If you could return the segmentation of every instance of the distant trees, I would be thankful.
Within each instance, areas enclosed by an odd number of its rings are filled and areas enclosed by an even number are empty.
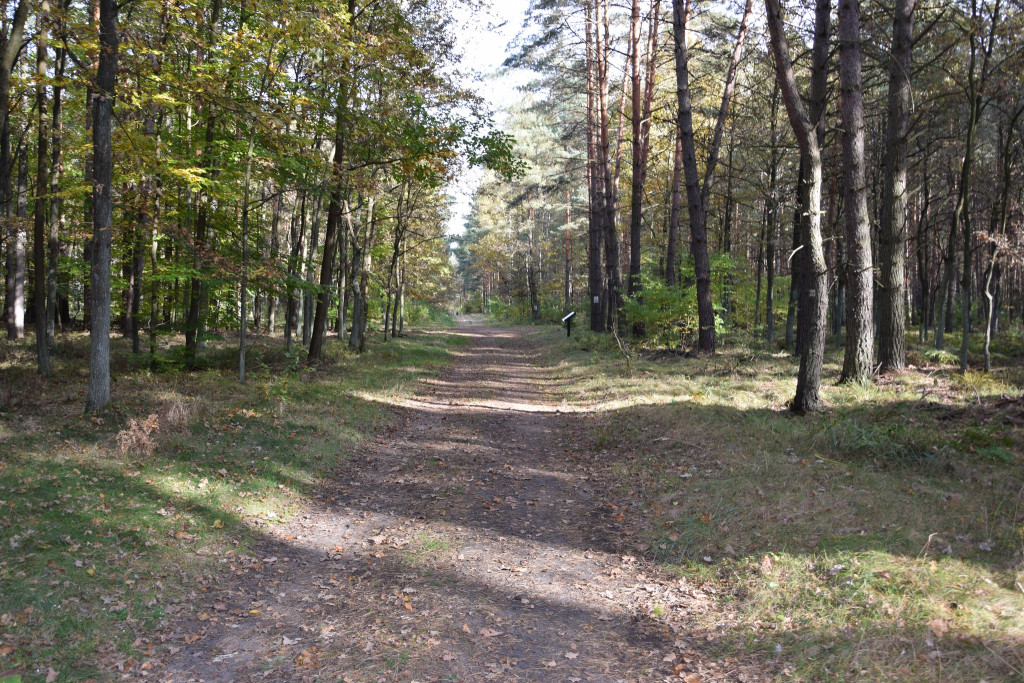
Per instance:
[[[90,374],[86,409],[99,410],[110,400],[110,327],[119,327],[141,355],[140,333],[148,335],[153,367],[165,361],[199,368],[210,335],[239,330],[240,377],[244,379],[245,331],[260,333],[283,325],[289,340],[301,330],[309,363],[321,359],[328,330],[346,335],[360,351],[372,326],[387,323],[398,333],[406,297],[441,303],[451,294],[444,185],[464,163],[487,166],[511,177],[518,172],[508,137],[493,130],[476,97],[455,80],[451,7],[442,2],[295,2],[192,0],[171,4],[149,0],[131,3],[131,27],[118,29],[118,5],[111,0],[18,2],[5,2],[0,34],[0,230],[7,334],[13,340],[24,334],[26,292],[34,303],[27,316],[35,333],[39,372],[48,374],[62,351],[53,334],[78,324],[90,330]],[[185,348],[173,347],[180,333]]]
[[[1024,13],[1014,0],[962,0],[926,8],[908,0],[863,11],[855,0],[766,0],[769,32],[751,29],[751,4],[673,0],[671,7],[637,1],[618,8],[602,0],[534,0],[531,14],[534,30],[513,62],[539,71],[539,93],[525,110],[547,112],[553,143],[587,161],[565,169],[564,181],[588,191],[590,249],[576,252],[570,273],[586,272],[591,330],[629,329],[648,344],[687,346],[698,352],[714,352],[720,333],[743,329],[776,344],[776,321],[786,319],[785,345],[802,359],[794,411],[816,410],[826,335],[845,348],[842,380],[862,382],[907,366],[906,331],[913,324],[940,349],[956,327],[962,370],[967,368],[972,339],[990,338],[1004,326],[1024,322],[1024,282],[1017,227],[1024,211],[1024,180],[1019,155],[1024,116],[1018,116],[1024,58],[1013,39],[1024,27]],[[518,195],[483,186],[478,205],[516,201]],[[473,248],[462,266],[468,301],[475,299]],[[537,268],[551,278],[562,250],[548,250]],[[626,247],[627,280],[615,285],[618,244]],[[643,39],[654,23],[672,29],[672,41]],[[515,281],[515,274],[493,262],[489,281]],[[489,235],[490,249],[498,247],[482,212],[472,235]],[[500,306],[516,308],[517,288],[508,287]],[[690,254],[682,254],[680,230],[689,228]],[[627,144],[634,163],[619,163]],[[777,124],[781,113],[791,120],[789,130]]]

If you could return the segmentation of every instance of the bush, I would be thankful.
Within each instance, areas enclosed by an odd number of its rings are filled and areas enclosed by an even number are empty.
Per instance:
[[[624,316],[623,329],[629,329],[638,324],[642,325],[648,339],[655,344],[669,346],[681,345],[684,337],[694,335],[697,329],[697,317],[696,302],[691,287],[676,286],[668,287],[663,280],[642,275],[641,280],[642,289],[639,297],[625,297],[623,312]]]

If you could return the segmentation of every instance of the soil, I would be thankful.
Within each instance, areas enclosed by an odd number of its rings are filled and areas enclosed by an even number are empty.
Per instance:
[[[147,677],[170,681],[305,680],[376,681],[564,681],[761,680],[773,676],[771,664],[752,658],[726,658],[715,650],[716,635],[687,628],[687,614],[716,609],[710,587],[690,583],[685,576],[668,573],[643,558],[639,518],[609,472],[609,454],[592,450],[587,438],[594,415],[559,399],[553,389],[563,381],[526,330],[490,327],[465,318],[456,332],[469,342],[456,348],[456,360],[439,378],[421,383],[413,398],[395,406],[390,428],[340,465],[336,475],[312,496],[303,512],[259,538],[245,554],[229,555],[216,585],[197,586],[179,618],[164,631],[163,653]]]

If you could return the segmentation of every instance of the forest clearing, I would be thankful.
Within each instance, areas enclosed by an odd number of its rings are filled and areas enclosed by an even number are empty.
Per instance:
[[[734,349],[710,358],[624,356],[606,336],[586,332],[570,340],[556,327],[499,327],[463,317],[457,326],[430,327],[356,355],[331,344],[328,369],[290,365],[280,338],[260,340],[252,353],[257,370],[245,387],[234,382],[229,354],[212,353],[224,363],[194,374],[123,372],[117,408],[102,419],[81,415],[85,347],[70,356],[58,379],[42,379],[25,369],[8,388],[18,407],[4,416],[2,487],[4,557],[0,564],[4,676],[65,679],[430,681],[443,680],[614,681],[827,679],[1010,680],[1024,671],[1024,572],[1020,571],[1022,495],[1018,462],[1024,405],[1011,395],[1021,369],[962,379],[951,366],[928,363],[874,387],[828,386],[826,414],[797,418],[786,410],[795,360],[760,348]],[[116,357],[130,364],[130,347],[121,343]]]

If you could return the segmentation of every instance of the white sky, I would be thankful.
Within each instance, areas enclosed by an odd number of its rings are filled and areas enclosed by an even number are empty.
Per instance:
[[[476,72],[472,86],[488,103],[491,110],[495,112],[495,122],[500,127],[505,121],[501,111],[523,97],[517,88],[528,81],[530,74],[521,70],[498,74],[507,55],[507,48],[521,30],[529,0],[493,0],[488,8],[481,12],[472,12],[460,5],[457,15],[462,24],[457,36],[460,48],[464,55],[463,67],[466,72]],[[479,169],[468,169],[448,189],[454,200],[447,231],[451,234],[461,233],[471,208],[472,198],[482,179],[483,172]]]

